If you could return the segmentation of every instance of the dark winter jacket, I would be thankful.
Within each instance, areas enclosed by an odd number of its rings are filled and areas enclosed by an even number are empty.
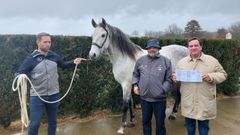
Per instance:
[[[26,57],[24,61],[17,71],[16,74],[29,74],[32,82],[36,90],[41,96],[48,95],[52,95],[58,93],[60,93],[59,92],[58,72],[57,67],[65,68],[74,67],[74,65],[73,61],[68,61],[66,62],[61,59],[59,55],[52,51],[49,51],[47,55],[46,56],[40,53],[36,50]],[[36,96],[36,94],[31,87],[30,91],[30,95],[32,96]]]
[[[153,58],[147,55],[138,59],[134,68],[132,84],[134,85],[138,85],[138,86],[140,90],[140,97],[144,100],[151,102],[160,101],[160,100],[164,100],[166,99],[168,90],[172,87],[172,82],[171,78],[172,72],[171,61],[165,57],[161,55],[157,55],[157,56]]]

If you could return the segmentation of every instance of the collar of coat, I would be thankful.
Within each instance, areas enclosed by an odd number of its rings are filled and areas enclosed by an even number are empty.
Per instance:
[[[202,51],[201,56],[196,60],[199,60],[205,62],[206,58],[206,56]],[[193,62],[194,60],[189,54],[187,57],[188,62]]]
[[[40,56],[44,56],[46,55],[41,54],[38,50],[34,50],[31,55],[33,56],[31,57],[35,57],[33,58]],[[52,55],[52,51],[50,50],[49,50],[46,56],[47,56]]]

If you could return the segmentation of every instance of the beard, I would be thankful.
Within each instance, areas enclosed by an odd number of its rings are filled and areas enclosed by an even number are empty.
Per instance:
[[[49,47],[45,48],[39,48],[40,51],[46,53],[49,51]]]
[[[149,57],[154,58],[159,55],[159,52],[148,52],[148,56],[151,56]]]

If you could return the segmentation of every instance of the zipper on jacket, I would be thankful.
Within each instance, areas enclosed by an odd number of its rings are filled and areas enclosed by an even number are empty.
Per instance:
[[[49,82],[48,79],[49,81],[49,76],[46,63],[46,59],[44,57],[44,63],[46,72],[47,80],[47,95],[49,95]]]

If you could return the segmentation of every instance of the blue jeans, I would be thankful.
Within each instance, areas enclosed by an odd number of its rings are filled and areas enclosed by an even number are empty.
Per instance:
[[[142,116],[142,120],[143,128],[144,135],[152,135],[152,129],[151,124],[152,116],[153,112],[155,117],[156,123],[156,135],[166,135],[165,120],[166,101],[166,100],[154,102],[149,102],[141,99]]]
[[[30,125],[28,131],[28,135],[38,135],[38,132],[41,121],[42,115],[44,110],[46,110],[48,123],[48,135],[54,135],[56,134],[57,120],[57,115],[59,103],[49,104],[44,102],[40,100],[38,96],[30,96]],[[53,94],[55,95],[46,96],[42,96],[42,98],[48,101],[54,101],[58,99],[59,99],[59,94]]]
[[[197,120],[189,118],[186,117],[185,120],[185,127],[187,128],[188,134],[189,135],[195,135],[196,126],[196,122],[198,122],[198,127],[199,135],[208,135],[209,129],[209,120]]]

